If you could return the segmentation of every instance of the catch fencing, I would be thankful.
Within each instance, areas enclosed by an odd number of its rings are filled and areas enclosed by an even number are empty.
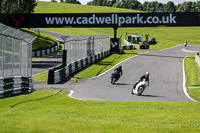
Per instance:
[[[71,63],[79,60],[90,56],[95,55],[104,51],[106,51],[110,49],[109,38],[110,40],[110,35],[94,35],[92,36],[69,36],[63,37],[64,43],[64,49],[67,50],[67,60],[66,64],[70,64]]]
[[[0,81],[0,94],[11,93],[15,93],[12,91],[16,88],[12,85],[11,87],[5,87],[7,83],[5,79],[12,77],[13,78],[21,76],[22,77],[27,77],[31,78],[32,76],[32,43],[36,38],[26,33],[14,28],[9,27],[3,24],[0,24]],[[6,88],[10,90],[9,92],[5,90]]]
[[[92,64],[93,64],[110,55],[110,35],[97,35],[93,36],[70,36],[62,37],[64,41],[64,48],[67,52],[66,53],[66,60],[63,60],[66,65],[62,65],[49,69],[48,84],[51,84],[58,83],[64,80],[69,80],[73,74]]]

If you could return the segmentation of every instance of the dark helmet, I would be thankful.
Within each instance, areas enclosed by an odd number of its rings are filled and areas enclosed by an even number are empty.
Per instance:
[[[122,69],[122,66],[120,64],[119,69]]]

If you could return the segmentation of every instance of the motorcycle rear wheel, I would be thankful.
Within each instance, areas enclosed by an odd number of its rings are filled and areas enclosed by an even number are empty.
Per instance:
[[[139,86],[137,92],[138,97],[139,96],[143,93],[144,89],[144,86]]]

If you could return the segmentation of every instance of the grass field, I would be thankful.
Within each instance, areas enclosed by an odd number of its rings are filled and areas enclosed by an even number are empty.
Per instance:
[[[58,133],[62,132],[71,133],[134,133],[182,133],[196,133],[200,131],[200,121],[199,117],[200,103],[182,102],[183,103],[174,102],[176,103],[168,102],[123,102],[89,101],[81,101],[69,98],[65,95],[69,92],[66,90],[38,90],[30,94],[7,98],[0,100],[0,118],[1,132],[24,133],[42,133],[46,132],[51,133]]]
[[[48,2],[37,2],[37,5],[34,10],[34,13],[103,13],[101,12],[113,13],[118,12],[116,13],[122,12],[120,13],[127,12],[140,12],[142,11],[133,10],[118,8],[109,7],[97,6],[82,5],[66,3],[62,3]]]
[[[189,56],[186,58],[184,63],[185,67],[186,75],[187,79],[186,81],[186,85],[189,95],[199,101],[200,101],[200,88],[191,88],[189,87],[200,86],[199,75],[198,65],[197,64],[195,60],[193,59],[195,59],[195,55],[190,55],[192,56]]]

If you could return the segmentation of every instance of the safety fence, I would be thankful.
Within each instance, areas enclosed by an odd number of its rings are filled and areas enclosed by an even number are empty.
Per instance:
[[[110,49],[110,43],[109,45],[110,39],[110,35],[95,35],[91,36],[68,36],[62,37],[64,41],[64,49],[67,50],[67,60],[66,64],[69,64],[75,61],[77,61],[81,59],[85,58],[89,56],[95,55],[101,52],[106,51]]]
[[[64,48],[67,52],[66,53],[66,60],[63,59],[63,64],[53,68],[49,69],[48,82],[48,84],[53,84],[61,82],[61,81],[70,79],[72,75],[86,67],[97,62],[106,57],[110,55],[110,36],[108,35],[98,35],[96,36],[70,36],[62,37],[64,41]]]
[[[69,80],[70,79],[72,75],[81,70],[87,67],[88,66],[93,64],[110,55],[110,51],[108,50],[103,52],[102,52],[95,55],[89,56],[83,59],[73,62],[69,64],[68,64],[64,67],[61,65],[58,66],[50,69],[49,70],[48,84],[55,84],[65,80]]]
[[[22,93],[28,93],[31,89],[31,78],[27,77],[17,76],[12,77],[0,78],[0,98],[3,97],[11,96],[14,95]]]
[[[17,76],[28,77],[26,78],[32,77],[32,43],[36,38],[26,33],[14,28],[9,27],[3,24],[0,24],[0,78],[3,79],[7,79],[7,77],[13,77]],[[2,87],[4,88],[2,85],[6,85],[5,84],[1,84],[1,88]]]

